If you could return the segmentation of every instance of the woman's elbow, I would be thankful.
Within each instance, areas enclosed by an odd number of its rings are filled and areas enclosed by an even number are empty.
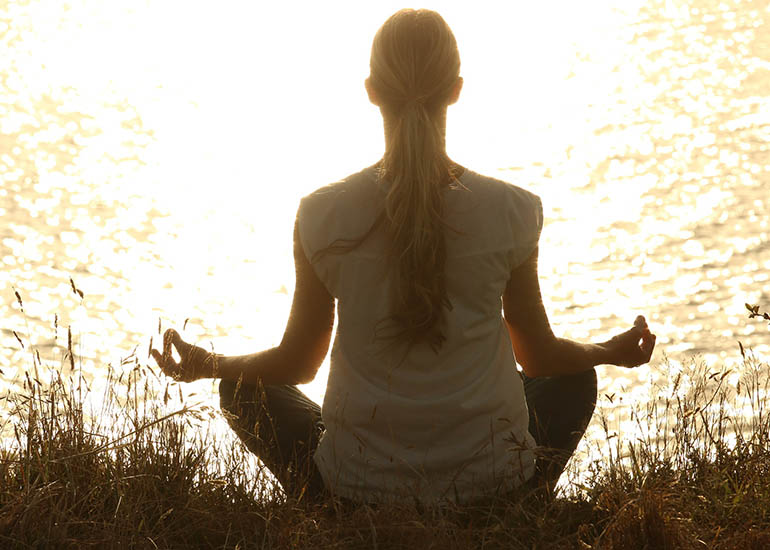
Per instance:
[[[284,366],[287,372],[286,378],[291,379],[291,384],[306,384],[313,381],[325,357],[328,346],[315,345],[304,342],[297,342],[285,339],[281,343],[279,347],[281,351],[281,362]]]
[[[310,366],[305,368],[298,371],[298,375],[297,380],[294,384],[308,384],[312,382],[315,378],[318,371],[318,366]]]
[[[529,378],[536,378],[540,377],[551,376],[551,375],[545,365],[536,362],[529,361],[525,362],[519,362],[520,367],[521,365],[523,373]]]
[[[291,371],[292,384],[307,384],[314,380],[322,362],[315,354],[306,353],[300,354],[292,354],[286,361],[287,366]]]
[[[534,353],[530,352],[517,357],[517,360],[525,375],[530,378],[546,377],[555,375],[554,368],[554,359],[552,354],[546,352]]]

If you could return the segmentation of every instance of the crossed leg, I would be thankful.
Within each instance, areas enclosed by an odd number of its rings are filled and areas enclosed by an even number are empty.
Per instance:
[[[321,418],[321,408],[294,385],[251,385],[222,380],[220,384],[220,404],[231,427],[250,451],[257,455],[279,481],[287,495],[299,498],[302,494],[314,500],[324,494],[325,488],[320,474],[313,460],[313,455],[324,428]]]
[[[324,429],[320,407],[293,385],[250,385],[222,380],[220,384],[220,402],[230,425],[249,450],[257,455],[279,481],[287,494],[296,497],[304,494],[313,500],[327,493],[322,478],[313,460],[313,455]],[[534,484],[543,488],[550,494],[583,435],[593,414],[597,397],[597,382],[595,370],[591,369],[583,373],[569,376],[529,378],[522,374],[530,417],[529,430],[540,449],[536,464]]]
[[[572,454],[584,434],[593,414],[597,398],[597,379],[595,370],[591,369],[580,374],[565,376],[530,378],[522,374],[530,417],[528,429],[541,449],[536,462],[536,482],[551,493]]]

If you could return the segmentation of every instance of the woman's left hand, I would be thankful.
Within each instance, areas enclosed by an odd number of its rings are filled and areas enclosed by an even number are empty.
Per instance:
[[[615,336],[603,344],[611,357],[609,364],[630,368],[639,366],[649,362],[655,346],[656,335],[651,332],[644,317],[639,315],[634,322],[634,327],[622,333]]]
[[[151,355],[163,372],[178,381],[185,382],[191,382],[199,379],[213,377],[216,369],[216,355],[200,347],[185,342],[175,329],[168,329],[164,334],[163,348],[162,353],[155,349],[151,349]],[[181,360],[177,363],[172,356],[172,345],[176,350]]]

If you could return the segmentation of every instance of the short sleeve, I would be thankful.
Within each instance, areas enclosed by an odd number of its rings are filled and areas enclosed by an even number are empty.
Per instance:
[[[297,225],[299,242],[312,268],[327,289],[333,296],[337,297],[337,286],[339,278],[340,260],[339,256],[334,254],[318,254],[331,244],[333,239],[329,234],[329,230],[335,226],[335,215],[333,210],[334,196],[328,186],[302,198],[297,211]]]
[[[306,206],[307,202],[307,197],[303,197],[300,201],[296,216],[298,231],[298,237],[303,250],[308,260],[312,263],[312,259],[316,251],[311,246],[307,239],[308,229],[307,219],[308,215]]]
[[[512,189],[509,198],[507,211],[510,231],[513,239],[513,245],[510,250],[509,265],[511,270],[522,264],[532,253],[538,244],[543,225],[543,212],[542,201],[538,195],[512,185]]]

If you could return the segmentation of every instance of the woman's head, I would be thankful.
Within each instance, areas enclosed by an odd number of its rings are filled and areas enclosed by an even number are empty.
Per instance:
[[[446,254],[443,214],[443,187],[455,177],[445,149],[445,107],[456,100],[462,85],[459,55],[454,36],[441,16],[430,10],[401,10],[389,18],[378,31],[373,43],[367,87],[371,100],[381,108],[386,124],[387,145],[379,175],[386,191],[384,215],[389,247],[388,259],[394,271],[393,302],[390,319],[395,329],[390,336],[409,345],[424,341],[437,350],[445,339],[442,327],[445,310],[451,308],[447,293],[445,272]]]
[[[442,17],[435,11],[404,9],[391,16],[376,33],[372,47],[370,62],[370,76],[367,82],[367,87],[374,102],[382,108],[385,114],[397,116],[408,107],[423,104],[432,114],[456,100],[461,86],[459,53],[454,35]]]

